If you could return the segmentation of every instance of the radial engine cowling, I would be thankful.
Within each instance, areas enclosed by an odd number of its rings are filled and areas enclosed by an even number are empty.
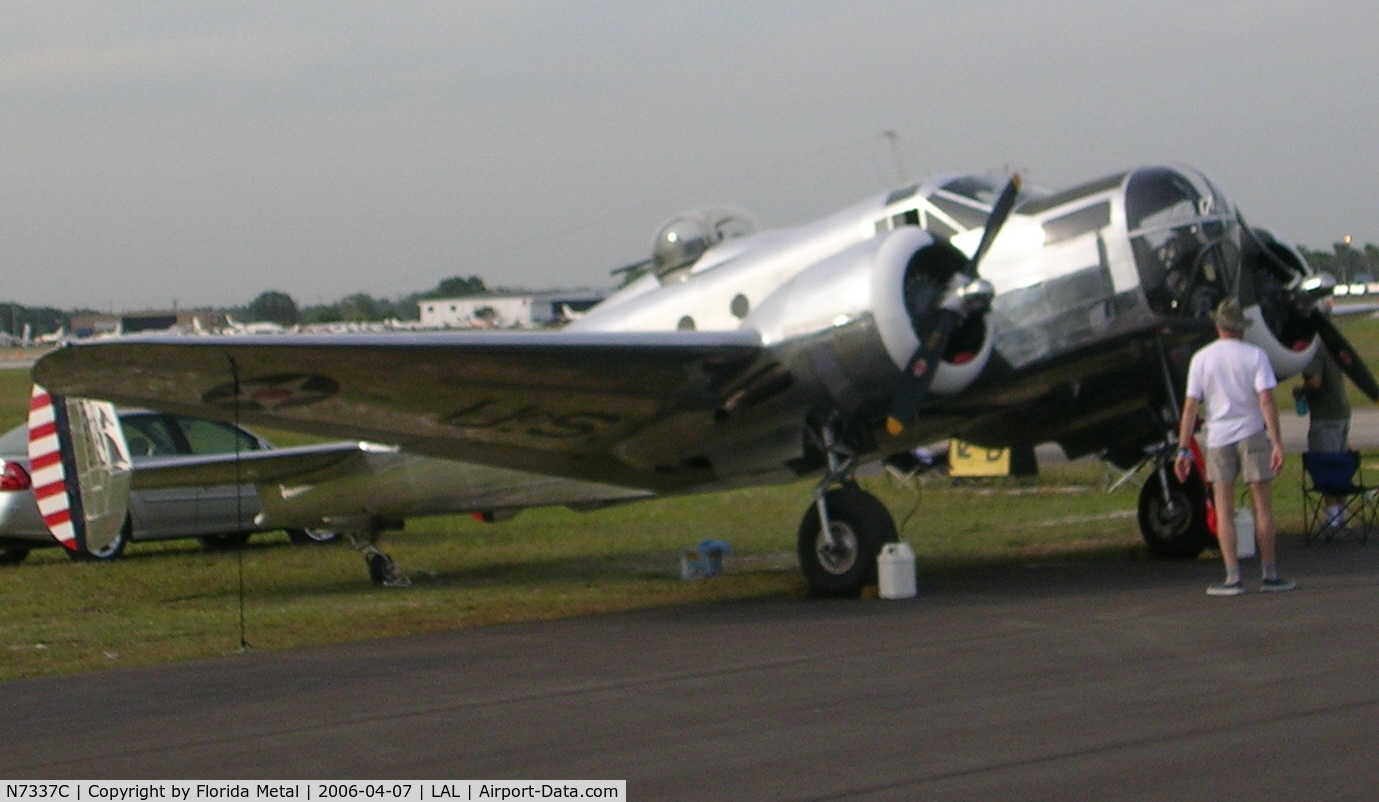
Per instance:
[[[919,345],[919,334],[929,327],[953,276],[967,265],[969,259],[947,241],[917,227],[903,227],[843,251],[802,272],[762,302],[745,323],[759,330],[766,344],[785,344],[798,340],[815,352],[814,341],[824,341],[846,368],[875,364],[893,372],[884,381],[892,390]],[[974,313],[956,331],[934,377],[930,392],[939,395],[956,393],[970,385],[981,372],[992,352],[984,315]]]

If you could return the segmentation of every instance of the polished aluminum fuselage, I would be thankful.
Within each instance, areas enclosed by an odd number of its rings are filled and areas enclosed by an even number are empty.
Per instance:
[[[806,226],[725,239],[632,283],[562,331],[538,333],[141,338],[68,348],[40,362],[36,374],[66,392],[269,426],[394,444],[402,453],[372,455],[354,478],[336,475],[264,486],[264,520],[294,526],[372,516],[377,519],[462,510],[494,511],[549,504],[592,506],[663,494],[700,492],[803,477],[821,471],[828,459],[809,435],[825,423],[860,460],[877,459],[953,434],[988,446],[1059,442],[1070,455],[1101,453],[1119,461],[1162,439],[1191,349],[1212,336],[1204,314],[1221,296],[1237,294],[1257,321],[1250,337],[1267,349],[1280,377],[1300,371],[1317,348],[1311,337],[1285,345],[1258,300],[1269,295],[1262,272],[1241,262],[1242,226],[1237,211],[1207,179],[1188,168],[1141,168],[1059,192],[1025,192],[980,265],[993,290],[989,310],[964,322],[939,367],[915,422],[896,437],[882,424],[933,307],[920,289],[940,257],[963,260],[976,248],[1000,182],[978,177],[944,177],[860,203]]]

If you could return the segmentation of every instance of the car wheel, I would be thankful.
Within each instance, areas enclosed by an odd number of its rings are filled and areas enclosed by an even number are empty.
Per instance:
[[[68,557],[75,561],[112,561],[119,558],[125,549],[130,539],[132,531],[132,523],[130,518],[126,517],[124,524],[115,538],[104,547],[96,550],[68,551]]]
[[[286,530],[291,542],[296,545],[311,545],[332,543],[338,541],[341,536],[339,532],[334,530],[318,528],[297,528]]]
[[[27,557],[30,551],[30,547],[19,545],[6,545],[0,548],[0,565],[16,565],[22,563]]]

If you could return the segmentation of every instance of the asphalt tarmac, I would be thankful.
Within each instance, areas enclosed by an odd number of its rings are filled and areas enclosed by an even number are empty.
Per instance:
[[[1218,561],[1139,561],[1123,556],[936,574],[920,568],[919,597],[903,601],[757,600],[491,628],[272,654],[257,653],[192,663],[0,684],[0,775],[8,779],[626,779],[631,800],[1371,799],[1379,782],[1379,539],[1311,545],[1286,537],[1280,546],[1284,574],[1300,582],[1294,593],[1259,594],[1256,562],[1246,563],[1247,596],[1214,599],[1203,592],[1220,574]]]
[[[193,779],[626,779],[633,800],[1242,799],[1369,799],[1379,785],[1379,592],[1379,544],[1283,542],[1283,566],[1301,587],[1292,593],[1211,598],[1203,590],[1220,574],[1217,562],[1134,561],[1129,556],[921,576],[919,597],[901,601],[756,600],[493,628],[0,685],[0,775],[6,778]],[[1256,563],[1246,573],[1257,589]]]

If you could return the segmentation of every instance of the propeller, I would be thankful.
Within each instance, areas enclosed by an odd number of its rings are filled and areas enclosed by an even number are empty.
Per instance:
[[[932,384],[936,370],[954,332],[970,314],[985,310],[995,292],[991,284],[978,274],[979,264],[1012,211],[1020,190],[1020,178],[1017,173],[1009,181],[990,211],[981,240],[964,268],[953,275],[935,312],[933,327],[922,336],[918,347],[908,362],[902,382],[893,399],[886,424],[888,432],[893,436],[899,435],[915,417]]]
[[[1320,297],[1329,296],[1334,283],[1328,276],[1326,281],[1316,276],[1305,279],[1291,268],[1263,241],[1258,233],[1240,220],[1242,230],[1249,235],[1265,258],[1266,265],[1280,278],[1288,282],[1287,294],[1316,330],[1325,348],[1336,361],[1345,375],[1372,401],[1379,403],[1379,384],[1354,348],[1335,326],[1316,301]]]

